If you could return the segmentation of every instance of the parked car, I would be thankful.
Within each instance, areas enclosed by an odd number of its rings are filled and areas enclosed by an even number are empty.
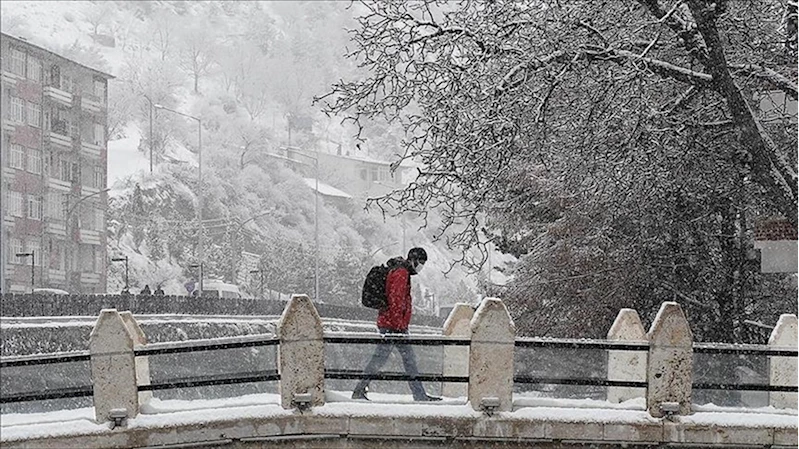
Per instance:
[[[203,296],[206,297],[233,298],[242,298],[242,295],[238,286],[224,282],[220,280],[211,280],[207,281],[203,281]]]
[[[51,288],[34,288],[31,292],[35,294],[52,295],[69,295],[69,292],[66,291],[61,289]]]

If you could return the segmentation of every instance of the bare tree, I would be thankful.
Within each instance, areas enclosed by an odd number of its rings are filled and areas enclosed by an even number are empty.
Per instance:
[[[178,62],[178,66],[193,78],[194,92],[199,94],[199,81],[202,76],[206,75],[215,63],[215,43],[211,35],[207,30],[209,25],[200,23],[193,23],[182,31],[179,37]]]
[[[411,186],[374,201],[380,208],[414,211],[424,217],[431,208],[443,211],[440,231],[451,245],[464,249],[462,262],[478,268],[486,258],[469,259],[469,251],[492,242],[521,258],[517,280],[507,293],[515,298],[515,312],[528,332],[544,332],[581,321],[601,330],[620,306],[635,306],[649,314],[658,299],[680,299],[708,320],[699,333],[729,340],[745,331],[735,317],[754,309],[773,315],[758,298],[766,291],[783,292],[763,280],[750,257],[753,214],[780,214],[797,224],[796,117],[787,115],[773,124],[760,123],[757,99],[775,94],[796,101],[795,54],[779,30],[786,5],[778,1],[724,2],[640,0],[636,3],[608,2],[597,4],[564,0],[444,4],[432,1],[407,3],[361,2],[366,11],[353,35],[357,48],[351,55],[369,71],[364,79],[336,83],[331,93],[321,98],[328,113],[341,113],[359,126],[374,118],[403,123],[405,134],[400,160],[414,159],[423,165]],[[550,310],[567,311],[559,324]],[[782,301],[784,311],[796,307]]]

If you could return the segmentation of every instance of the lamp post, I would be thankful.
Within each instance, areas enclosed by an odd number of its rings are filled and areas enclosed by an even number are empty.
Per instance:
[[[200,264],[194,264],[190,265],[190,268],[199,268],[199,288],[196,290],[200,293],[198,293],[198,296],[201,296],[203,292],[203,284],[204,280],[203,263],[198,263]]]
[[[198,209],[197,213],[198,231],[198,257],[200,266],[202,266],[204,259],[204,241],[202,220],[203,212],[203,198],[202,175],[202,122],[200,118],[171,109],[159,104],[155,104],[154,107],[157,110],[163,109],[174,113],[197,121],[198,127],[198,177],[199,181],[198,190]],[[200,288],[200,292],[202,292],[202,282]]]
[[[113,258],[110,260],[113,262],[124,262],[125,264],[125,284],[124,291],[127,292],[129,291],[129,271],[128,256],[123,257]]]
[[[24,253],[16,253],[16,257],[31,257],[31,291],[32,293],[35,283],[35,250],[31,250],[30,252]]]

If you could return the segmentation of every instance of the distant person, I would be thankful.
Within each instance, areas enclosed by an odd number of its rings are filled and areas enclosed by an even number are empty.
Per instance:
[[[156,296],[164,296],[165,294],[165,293],[160,284],[159,284],[153,294]]]
[[[151,295],[151,291],[149,285],[146,284],[142,290],[140,291],[140,295]]]
[[[407,337],[412,313],[411,276],[419,273],[427,260],[427,254],[423,248],[416,247],[409,250],[407,260],[399,256],[388,261],[387,265],[390,270],[386,278],[386,291],[388,302],[388,308],[379,312],[376,324],[381,335],[385,337],[400,337],[398,341],[387,344],[377,344],[373,355],[364,370],[365,374],[375,374],[386,362],[391,354],[392,348],[396,347],[402,359],[407,374],[411,376],[419,375],[415,354],[411,345],[402,342],[403,337]],[[410,380],[409,385],[415,401],[440,401],[441,398],[427,394],[421,382],[417,380]],[[367,399],[366,393],[368,389],[369,380],[363,378],[353,390],[352,399]]]

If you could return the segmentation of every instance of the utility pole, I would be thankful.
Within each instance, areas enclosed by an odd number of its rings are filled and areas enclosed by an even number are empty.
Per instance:
[[[202,278],[202,266],[204,262],[204,239],[203,216],[203,186],[202,169],[203,165],[202,158],[202,122],[200,118],[171,109],[159,104],[154,104],[155,110],[163,109],[174,113],[197,121],[198,127],[198,187],[197,191],[198,203],[197,217],[198,227],[198,256],[200,269]],[[201,281],[199,291],[201,295],[203,287]]]

